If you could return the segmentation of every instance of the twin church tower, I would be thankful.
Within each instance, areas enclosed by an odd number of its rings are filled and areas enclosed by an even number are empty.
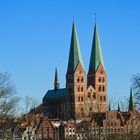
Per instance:
[[[72,32],[71,39],[69,57],[67,70],[66,75],[66,88],[60,89],[59,86],[59,81],[58,79],[57,68],[55,72],[55,76],[54,89],[47,92],[43,99],[43,103],[45,104],[46,108],[46,112],[48,116],[53,117],[61,117],[66,115],[67,118],[76,118],[74,119],[85,117],[92,116],[93,113],[104,112],[108,111],[107,110],[107,79],[104,64],[103,59],[100,42],[97,26],[95,23],[93,38],[91,53],[90,59],[89,68],[87,75],[86,74],[84,67],[81,53],[75,23],[73,22]]]

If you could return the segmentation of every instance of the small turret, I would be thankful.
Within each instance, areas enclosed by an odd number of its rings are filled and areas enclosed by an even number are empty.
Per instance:
[[[111,111],[111,108],[110,103],[109,101],[109,106],[108,110]]]
[[[117,111],[120,112],[120,108],[119,103],[118,101],[118,107]]]

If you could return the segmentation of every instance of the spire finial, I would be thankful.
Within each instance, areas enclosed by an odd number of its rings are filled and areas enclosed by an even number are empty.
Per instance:
[[[96,23],[96,13],[94,13],[95,21],[95,25]]]
[[[75,17],[73,15],[73,23],[75,21]]]

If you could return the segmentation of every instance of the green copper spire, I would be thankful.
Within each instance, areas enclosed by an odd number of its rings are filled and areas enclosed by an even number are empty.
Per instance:
[[[89,72],[94,73],[96,72],[98,67],[100,64],[100,62],[103,66],[104,68],[104,65],[102,53],[100,42],[98,32],[97,26],[95,23],[94,32],[94,33],[92,45],[91,55],[90,59]]]
[[[55,77],[54,86],[54,90],[60,89],[59,88],[59,82],[58,77],[57,68],[55,68]]]
[[[77,34],[76,29],[75,23],[73,21],[72,34],[71,38],[70,51],[69,55],[68,68],[68,72],[70,70],[71,71],[75,71],[76,68],[79,63],[81,64],[84,69],[81,53],[80,50],[80,48]]]
[[[131,86],[130,93],[129,106],[129,111],[133,111],[134,110],[133,97],[133,93],[132,88]]]

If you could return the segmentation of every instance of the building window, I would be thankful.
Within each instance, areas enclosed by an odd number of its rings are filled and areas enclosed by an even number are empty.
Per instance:
[[[102,91],[104,92],[105,91],[105,87],[103,85],[102,87]]]
[[[97,94],[93,93],[93,99],[96,99],[96,95]]]
[[[102,96],[100,96],[100,101],[102,101]]]
[[[83,95],[81,98],[81,102],[83,102]]]
[[[80,92],[80,87],[77,87],[77,91]]]
[[[82,78],[81,76],[81,82],[85,81],[84,80],[83,76]]]
[[[78,96],[78,102],[80,102],[80,96]]]
[[[105,78],[103,76],[102,81],[103,82],[105,82]]]
[[[81,87],[81,91],[83,92],[83,87]]]
[[[100,87],[99,85],[98,90],[101,91],[101,86]]]
[[[101,77],[99,77],[98,82],[101,82]]]
[[[104,101],[106,101],[106,96],[104,96]]]
[[[77,78],[77,82],[81,81],[80,80],[78,76]]]
[[[90,93],[88,91],[88,98],[90,98]]]

